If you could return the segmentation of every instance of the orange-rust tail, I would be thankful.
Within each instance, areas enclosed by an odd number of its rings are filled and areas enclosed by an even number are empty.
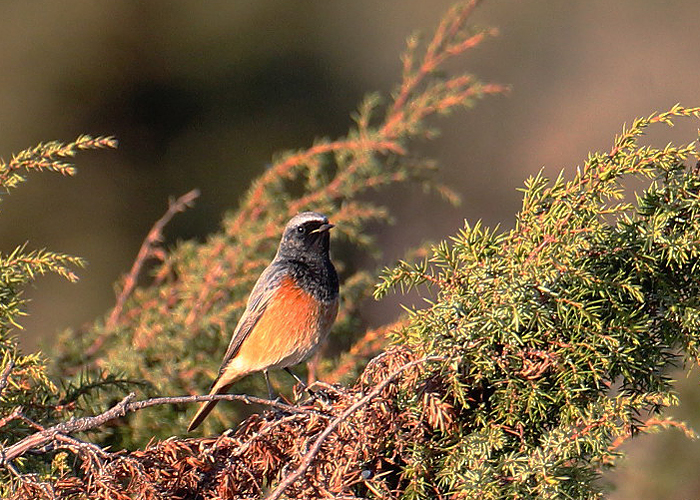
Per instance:
[[[195,415],[188,427],[188,432],[190,432],[197,428],[213,409],[215,405],[220,401],[214,400],[212,401],[208,401],[203,404]],[[210,395],[214,395],[226,393],[232,384],[227,384],[219,387],[214,386],[210,392]]]

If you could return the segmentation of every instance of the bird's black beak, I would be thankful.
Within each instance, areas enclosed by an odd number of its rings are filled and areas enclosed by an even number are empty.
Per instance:
[[[320,226],[311,232],[311,234],[326,232],[330,230],[330,229],[334,227],[334,225],[329,223],[325,223]]]

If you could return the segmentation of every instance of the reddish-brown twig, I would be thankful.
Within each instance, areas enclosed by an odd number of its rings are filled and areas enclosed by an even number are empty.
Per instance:
[[[6,424],[13,420],[18,419],[21,414],[22,408],[21,406],[17,406],[19,407],[15,407],[11,413],[1,418],[0,419],[0,428],[4,427]]]
[[[139,276],[146,261],[153,256],[155,246],[162,241],[162,231],[169,221],[177,214],[192,206],[193,202],[200,195],[199,190],[194,189],[175,200],[170,200],[168,208],[164,215],[155,222],[141,246],[134,262],[129,272],[124,279],[124,285],[106,322],[102,335],[96,337],[92,344],[86,349],[85,354],[87,358],[93,356],[103,345],[107,337],[111,334],[120,318],[126,302],[132,293],[137,284]]]
[[[640,432],[649,432],[655,428],[660,427],[664,428],[668,427],[672,427],[677,429],[684,433],[688,437],[693,438],[697,437],[694,431],[683,422],[676,421],[671,418],[661,418],[653,416],[646,420],[643,424],[639,426],[637,430]],[[609,451],[615,451],[626,441],[633,436],[633,432],[628,432],[617,437],[609,447]]]

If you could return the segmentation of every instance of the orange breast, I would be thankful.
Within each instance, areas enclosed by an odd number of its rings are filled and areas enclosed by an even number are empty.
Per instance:
[[[239,351],[226,368],[224,378],[229,379],[238,378],[246,374],[270,368],[281,368],[296,365],[311,355],[328,333],[337,315],[338,300],[328,303],[320,302],[294,284],[291,278],[285,278],[253,329],[241,346]]]

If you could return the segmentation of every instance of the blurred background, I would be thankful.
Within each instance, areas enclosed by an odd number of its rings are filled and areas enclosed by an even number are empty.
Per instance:
[[[444,0],[359,0],[340,2],[313,0],[94,2],[86,0],[0,2],[0,156],[4,158],[44,140],[70,141],[82,133],[117,136],[121,144],[117,151],[82,153],[77,159],[80,174],[72,180],[44,173],[1,200],[0,251],[7,253],[21,243],[85,257],[89,263],[77,285],[52,277],[42,278],[27,294],[32,299],[20,338],[25,349],[33,349],[65,327],[77,327],[104,314],[114,302],[113,283],[127,271],[150,225],[166,210],[167,199],[197,187],[203,192],[195,208],[176,217],[166,230],[169,243],[191,238],[202,239],[217,228],[223,212],[236,207],[241,194],[278,151],[308,147],[316,137],[342,137],[351,124],[350,115],[367,91],[389,92],[400,76],[399,56],[407,36],[418,28],[429,34],[451,2]],[[437,141],[423,145],[426,154],[440,160],[442,179],[462,195],[464,203],[455,209],[433,198],[400,196],[400,202],[390,200],[398,223],[379,230],[386,264],[394,261],[407,247],[452,234],[467,220],[510,227],[521,200],[516,188],[542,167],[550,176],[583,164],[589,151],[607,150],[623,123],[679,103],[700,106],[700,31],[697,26],[700,10],[697,0],[590,0],[582,3],[554,0],[497,2],[486,0],[471,22],[499,28],[500,36],[475,49],[453,69],[474,72],[480,79],[513,85],[510,96],[491,98],[438,123],[444,132]],[[626,464],[607,479],[617,486],[614,499],[679,499],[700,497],[700,445],[672,432],[641,438],[627,447],[631,455]],[[698,373],[678,373],[684,404],[674,413],[699,426]],[[671,131],[656,129],[649,140],[655,144],[692,141],[699,125],[689,120]],[[372,306],[370,314],[385,314],[378,322],[399,313],[393,306]]]

